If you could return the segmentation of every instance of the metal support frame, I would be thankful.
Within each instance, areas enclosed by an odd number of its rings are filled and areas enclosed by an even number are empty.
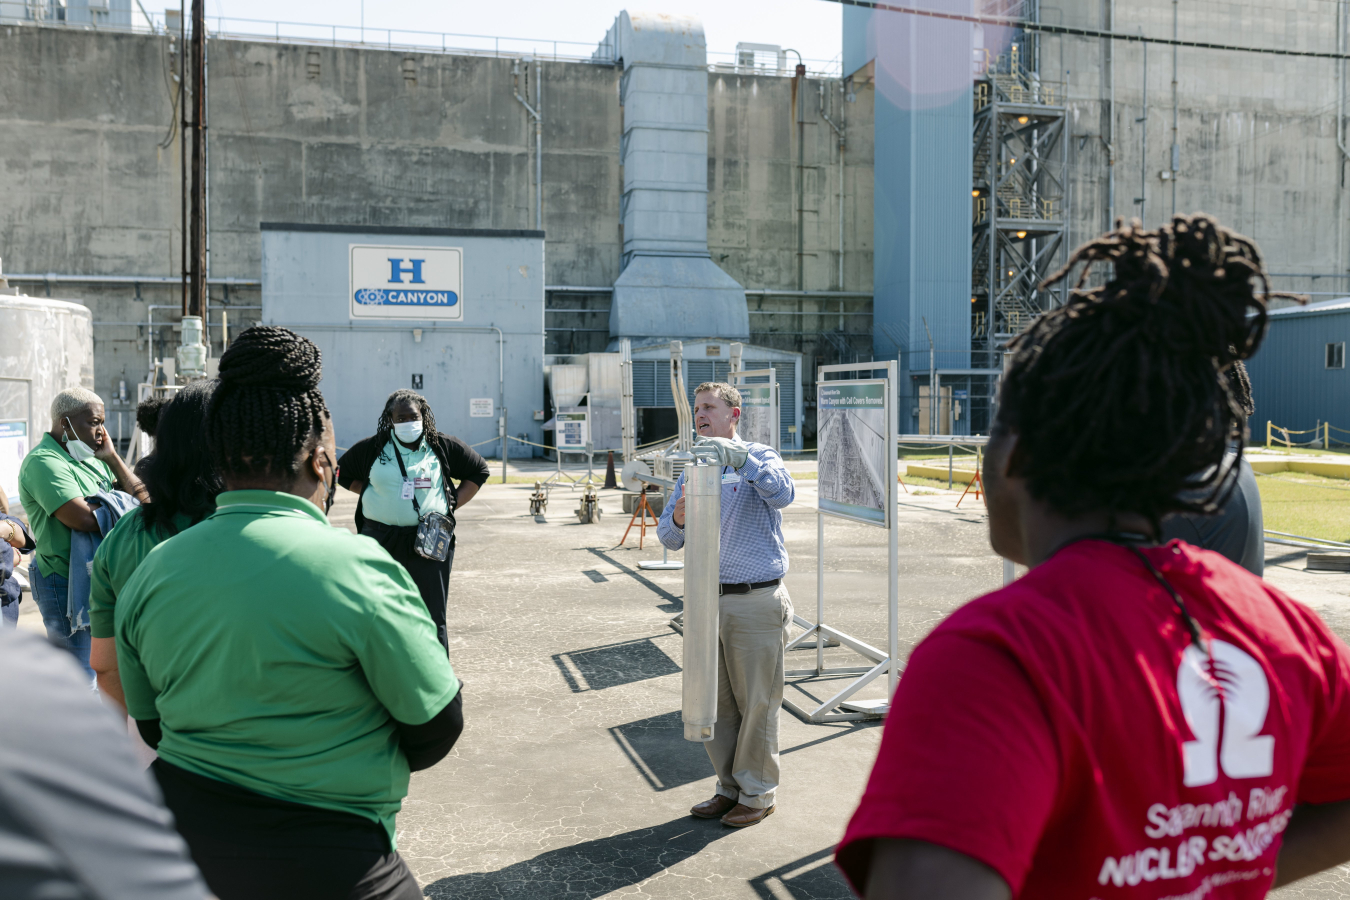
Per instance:
[[[895,491],[898,474],[898,461],[895,449],[898,439],[898,413],[895,392],[898,374],[898,361],[891,360],[818,367],[817,384],[825,384],[824,377],[829,372],[874,372],[884,369],[889,407],[887,445],[886,493],[888,544],[888,616],[887,647],[884,651],[828,625],[825,621],[824,541],[826,516],[835,514],[819,509],[817,513],[817,580],[816,623],[794,614],[793,623],[805,630],[787,644],[786,651],[804,647],[808,639],[814,638],[816,659],[814,668],[786,670],[786,678],[813,678],[829,675],[857,675],[845,687],[813,709],[807,709],[785,696],[783,706],[805,722],[814,724],[879,718],[887,713],[900,673],[898,630],[898,512]],[[835,641],[867,660],[869,664],[861,666],[825,666],[824,651],[827,642]],[[887,700],[851,701],[852,696],[884,673],[888,675]]]
[[[663,556],[661,560],[653,560],[639,561],[637,568],[647,570],[678,570],[684,568],[684,563],[680,561],[669,561],[668,556],[668,549],[662,541]],[[638,480],[647,484],[656,485],[662,489],[663,503],[669,502],[670,493],[675,485],[674,481],[656,476],[649,476],[637,475]],[[683,633],[683,612],[671,619],[671,626],[678,632]]]
[[[1067,260],[1068,244],[1066,107],[1064,82],[1042,80],[1017,42],[1008,53],[989,61],[975,85],[972,190],[972,348],[987,355],[986,365],[997,367],[997,354],[1040,313],[1063,303],[1064,286],[1042,291],[1041,283]]]

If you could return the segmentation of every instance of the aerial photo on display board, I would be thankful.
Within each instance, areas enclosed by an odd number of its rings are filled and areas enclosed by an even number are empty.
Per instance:
[[[737,386],[742,398],[742,409],[740,422],[738,428],[738,436],[744,441],[762,444],[776,448],[775,431],[777,424],[776,408],[772,401],[773,385],[768,383],[762,384],[742,384]]]
[[[886,511],[888,458],[886,382],[825,382],[818,386],[818,429],[817,434],[819,507],[824,511],[880,525],[886,524]]]

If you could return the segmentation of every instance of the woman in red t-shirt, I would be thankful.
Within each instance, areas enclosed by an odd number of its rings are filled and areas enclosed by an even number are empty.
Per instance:
[[[879,898],[1249,898],[1350,858],[1350,651],[1313,613],[1222,556],[1178,542],[1157,546],[1161,518],[1172,511],[1215,511],[1233,485],[1246,425],[1235,395],[1233,365],[1254,353],[1264,333],[1268,287],[1258,251],[1252,243],[1198,214],[1152,231],[1126,226],[1082,247],[1070,263],[1088,262],[1067,305],[1042,316],[1012,344],[984,472],[993,549],[1031,569],[1025,577],[956,611],[914,650],[892,702],[878,759],[838,853],[839,864],[860,893]],[[1115,264],[1105,287],[1082,289],[1094,260]]]

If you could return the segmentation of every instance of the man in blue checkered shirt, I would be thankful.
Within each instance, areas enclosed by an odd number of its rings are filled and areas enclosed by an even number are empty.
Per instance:
[[[699,385],[695,392],[694,423],[702,446],[714,446],[723,465],[721,502],[718,694],[716,737],[705,745],[718,778],[717,793],[711,799],[692,808],[690,813],[700,818],[720,818],[725,825],[743,827],[760,822],[774,811],[774,795],[779,779],[778,720],[784,693],[784,651],[794,610],[782,579],[789,568],[780,511],[795,499],[795,486],[778,453],[766,444],[739,442],[734,433],[741,414],[741,394],[730,384],[711,382]],[[685,544],[683,474],[658,523],[658,537],[667,548],[679,550]]]

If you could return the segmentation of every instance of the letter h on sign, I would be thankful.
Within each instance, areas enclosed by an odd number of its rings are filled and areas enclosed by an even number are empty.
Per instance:
[[[410,283],[415,284],[423,284],[422,269],[425,259],[410,259],[408,268],[402,265],[403,260],[398,258],[388,258],[391,268],[389,283],[394,284],[403,284],[403,274],[412,275]]]

